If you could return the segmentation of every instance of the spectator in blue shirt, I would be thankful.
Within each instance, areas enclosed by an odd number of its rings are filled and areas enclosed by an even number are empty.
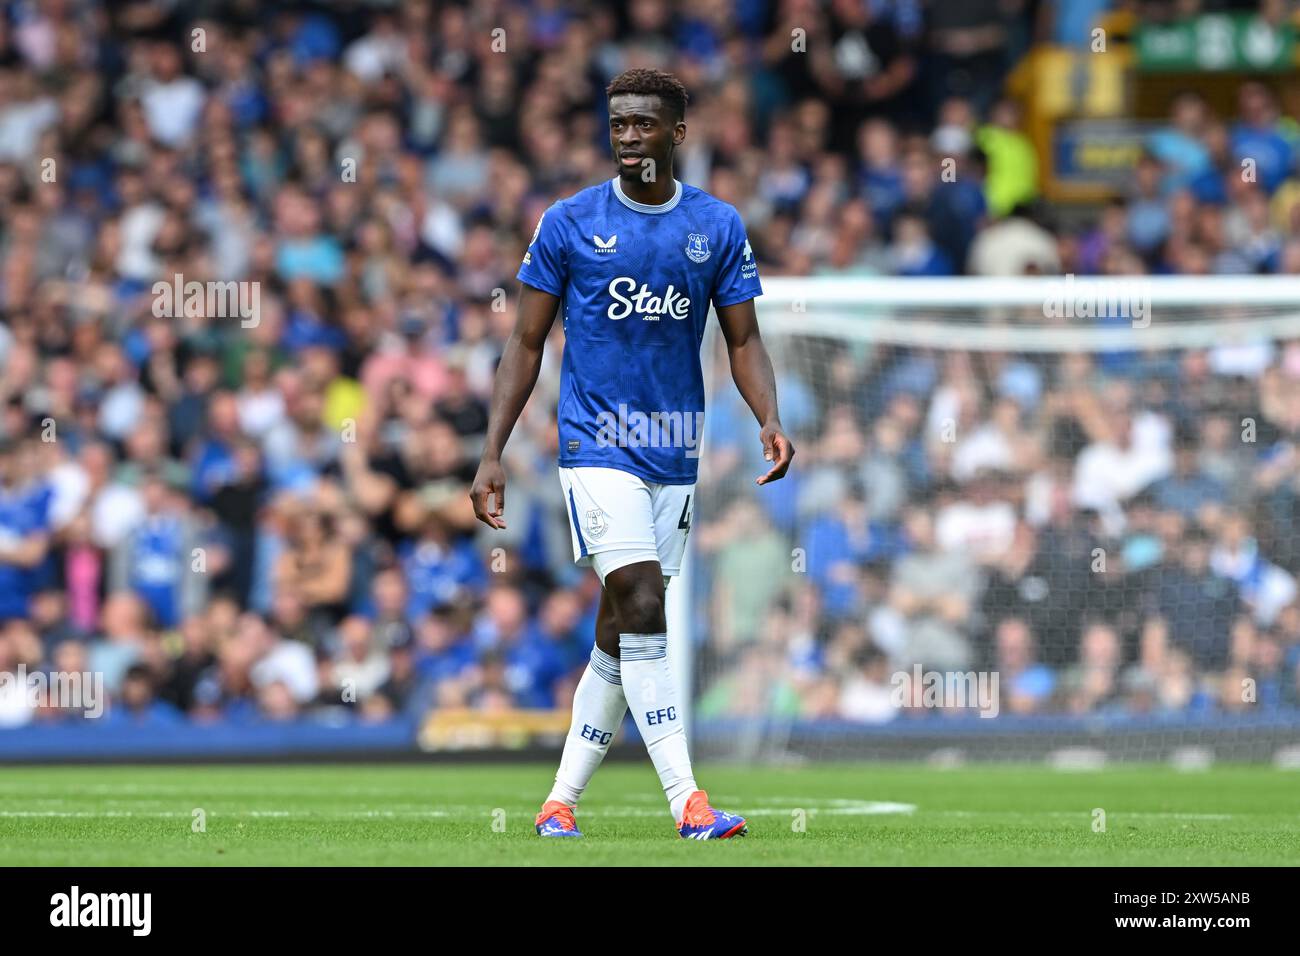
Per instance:
[[[1195,518],[1203,507],[1213,504],[1224,505],[1230,496],[1220,482],[1202,472],[1198,462],[1198,446],[1194,436],[1185,433],[1179,436],[1175,448],[1174,469],[1171,474],[1155,483],[1150,490],[1157,505],[1164,510],[1175,511],[1190,519]]]
[[[915,210],[905,210],[895,217],[892,243],[889,250],[897,275],[909,277],[945,276],[954,274],[952,261],[944,251],[932,240],[924,216]]]
[[[106,719],[109,724],[118,725],[147,726],[153,728],[175,725],[183,722],[184,718],[178,710],[170,704],[157,699],[153,673],[146,664],[133,664],[126,670],[117,703],[107,710]]]
[[[1293,142],[1282,134],[1279,122],[1280,114],[1274,94],[1262,83],[1250,82],[1243,85],[1239,92],[1239,110],[1241,119],[1231,130],[1231,144],[1239,172],[1253,171],[1257,181],[1270,195],[1293,170],[1295,162],[1295,147]]]
[[[435,513],[430,513],[423,523],[421,535],[400,551],[400,562],[408,593],[407,613],[409,618],[420,617],[438,606],[452,602],[463,595],[481,594],[487,585],[487,567],[469,539],[453,537],[445,521]]]
[[[0,444],[0,619],[28,617],[30,599],[37,589],[39,572],[47,557],[49,545],[48,495],[41,493],[38,487],[28,482],[22,468],[20,449],[14,444],[6,441]]]

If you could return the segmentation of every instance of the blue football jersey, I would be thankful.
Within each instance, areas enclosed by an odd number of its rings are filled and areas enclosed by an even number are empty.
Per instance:
[[[15,547],[31,535],[48,533],[50,529],[49,513],[50,488],[42,484],[12,490],[0,488],[0,542],[6,547]],[[28,616],[28,599],[41,587],[53,564],[53,557],[47,556],[43,564],[33,568],[24,568],[14,564],[0,562],[0,620]]]
[[[688,485],[696,480],[704,411],[704,393],[700,349],[710,304],[725,308],[762,294],[754,257],[737,210],[695,187],[677,182],[673,199],[661,205],[643,205],[625,196],[615,178],[551,205],[540,219],[517,277],[526,284],[560,297],[565,335],[558,414],[560,466],[614,467],[655,483]]]

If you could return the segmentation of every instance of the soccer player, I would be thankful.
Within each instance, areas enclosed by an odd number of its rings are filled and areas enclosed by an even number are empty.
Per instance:
[[[497,368],[484,453],[470,493],[477,517],[493,528],[504,528],[505,476],[500,459],[505,443],[536,382],[546,339],[561,304],[565,337],[558,411],[560,480],[569,516],[575,561],[594,569],[603,585],[592,658],[575,691],[571,726],[553,788],[536,820],[542,836],[580,836],[573,812],[629,707],[665,791],[680,836],[695,839],[727,838],[747,832],[743,817],[710,807],[692,772],[678,695],[666,657],[665,589],[679,571],[691,522],[704,398],[700,348],[711,301],[726,340],[734,381],[757,419],[769,471],[756,479],[759,486],[784,477],[795,451],[780,425],[772,364],[759,334],[753,299],[761,293],[755,259],[735,208],[673,177],[674,150],[685,140],[687,91],[674,76],[657,70],[634,69],[618,75],[607,88],[610,140],[617,176],[554,204],[541,216],[517,276],[522,284],[516,323]]]

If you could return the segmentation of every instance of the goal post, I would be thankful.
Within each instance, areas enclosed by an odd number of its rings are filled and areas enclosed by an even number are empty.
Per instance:
[[[935,279],[768,277],[756,308],[776,370],[783,422],[799,452],[788,479],[760,489],[753,484],[763,465],[752,416],[736,392],[717,325],[711,322],[702,347],[708,409],[688,564],[669,598],[670,643],[689,692],[693,747],[706,756],[772,761],[889,756],[940,759],[1178,760],[1295,760],[1300,742],[1300,332],[1300,277],[1029,277]]]

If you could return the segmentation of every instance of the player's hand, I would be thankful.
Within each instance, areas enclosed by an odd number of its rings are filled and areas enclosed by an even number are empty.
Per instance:
[[[757,478],[756,483],[761,485],[778,480],[786,475],[795,452],[794,446],[778,424],[770,424],[763,427],[759,436],[764,448],[765,460],[774,462],[772,468],[764,475]]]
[[[500,461],[484,459],[481,463],[471,488],[470,495],[476,517],[493,529],[506,529],[506,524],[503,518],[505,497],[505,473]],[[490,508],[489,499],[494,503]]]

